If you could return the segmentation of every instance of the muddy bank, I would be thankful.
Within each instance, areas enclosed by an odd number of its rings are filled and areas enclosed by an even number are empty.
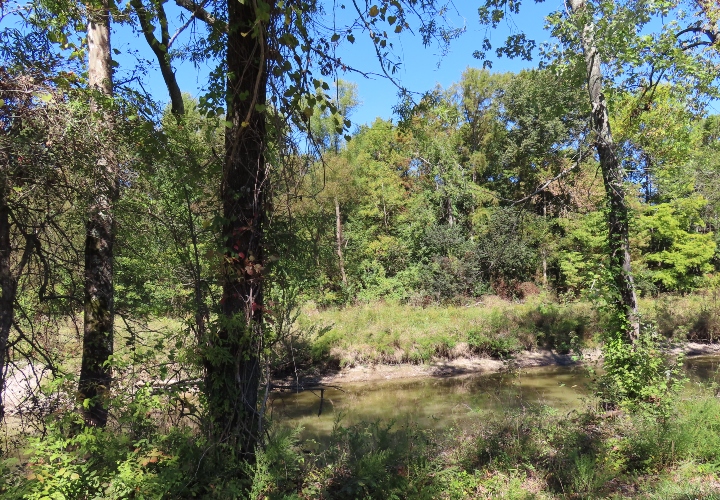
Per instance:
[[[560,354],[552,350],[535,350],[521,352],[512,359],[504,360],[482,357],[462,357],[449,360],[438,360],[423,364],[365,365],[358,365],[344,368],[338,371],[324,373],[313,380],[325,384],[336,384],[366,381],[388,380],[423,377],[453,376],[474,373],[487,373],[500,372],[505,370],[544,366],[566,366],[577,364],[600,362],[601,356],[600,348],[584,349],[581,358],[570,354]],[[677,355],[683,353],[688,356],[720,355],[720,344],[708,344],[692,342],[671,347],[670,354]]]

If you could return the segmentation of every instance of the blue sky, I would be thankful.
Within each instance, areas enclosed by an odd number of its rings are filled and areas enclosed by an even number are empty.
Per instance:
[[[477,11],[480,1],[457,0],[447,16],[452,27],[466,27],[465,33],[451,43],[449,53],[442,59],[438,53],[438,47],[423,47],[420,35],[404,32],[392,38],[394,52],[403,62],[397,77],[401,85],[414,92],[422,92],[433,89],[437,84],[446,87],[459,80],[462,72],[469,66],[480,67],[482,63],[472,57],[473,52],[480,47],[487,28],[479,26]],[[357,83],[361,104],[351,117],[354,125],[371,123],[376,117],[387,119],[392,117],[392,108],[397,102],[397,88],[389,81],[380,77],[366,79],[356,73],[340,73],[338,77]],[[131,70],[139,56],[149,60],[153,63],[144,79],[144,86],[158,101],[168,102],[167,92],[152,55],[142,35],[132,32],[125,26],[116,27],[113,37],[113,47],[121,52],[116,57],[125,71]],[[564,5],[556,0],[549,0],[540,4],[530,1],[524,3],[520,15],[503,22],[499,28],[489,33],[494,45],[500,45],[509,33],[522,31],[539,43],[549,39],[549,35],[543,28],[545,15]],[[379,73],[380,69],[367,34],[357,34],[355,44],[345,43],[338,48],[337,55],[344,63],[365,71]],[[195,68],[189,61],[176,66],[179,83],[182,89],[197,97],[201,95],[211,64]],[[515,71],[535,66],[537,62],[493,58],[493,72]],[[350,12],[336,9],[338,26],[342,24]],[[170,17],[178,12],[168,11]],[[137,55],[130,54],[135,50],[139,51]]]
[[[437,47],[423,47],[420,37],[404,31],[393,40],[395,53],[404,61],[397,76],[400,83],[410,91],[421,92],[433,89],[437,84],[446,87],[459,80],[462,73],[467,67],[481,67],[481,61],[473,58],[473,52],[479,49],[487,29],[479,25],[477,11],[480,2],[463,0],[455,2],[456,13],[448,18],[453,27],[465,26],[466,32],[451,43],[449,53],[441,58]],[[351,73],[339,77],[357,83],[362,104],[352,117],[353,122],[361,124],[372,122],[377,116],[386,119],[392,117],[392,107],[397,103],[397,89],[391,82],[381,78],[366,79]],[[522,31],[539,43],[550,38],[549,33],[543,30],[544,16],[559,5],[552,0],[542,4],[528,1],[519,15],[513,19],[514,23],[506,22],[489,34],[494,45],[499,45],[512,32]],[[342,47],[342,60],[356,67],[379,71],[369,39],[358,38],[355,44]],[[493,71],[503,72],[516,71],[537,65],[537,60],[533,62],[493,58]]]

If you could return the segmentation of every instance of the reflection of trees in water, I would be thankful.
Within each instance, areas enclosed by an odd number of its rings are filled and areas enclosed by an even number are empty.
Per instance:
[[[547,367],[490,374],[476,374],[454,377],[344,384],[343,391],[326,389],[322,415],[318,417],[319,397],[309,393],[277,395],[271,407],[276,422],[293,427],[299,425],[305,427],[301,437],[323,441],[327,439],[337,418],[341,415],[341,425],[348,426],[361,422],[385,421],[394,420],[398,428],[411,422],[423,428],[434,428],[470,426],[482,414],[489,415],[530,410],[544,405],[560,409],[570,409],[582,405],[591,381],[584,369],[567,367]],[[717,371],[720,366],[720,357],[688,359],[686,366],[694,380],[720,380]]]
[[[720,382],[720,375],[718,372],[720,369],[720,358],[715,356],[711,357],[699,357],[686,360],[684,364],[685,368],[691,379],[702,382]]]

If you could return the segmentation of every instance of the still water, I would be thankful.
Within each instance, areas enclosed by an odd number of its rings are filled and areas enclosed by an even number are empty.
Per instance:
[[[336,420],[340,418],[343,426],[363,421],[394,419],[397,423],[410,420],[426,428],[444,428],[459,426],[471,419],[482,418],[482,415],[510,410],[519,410],[532,405],[546,405],[561,411],[569,411],[580,406],[589,393],[590,378],[586,369],[579,367],[537,367],[496,374],[475,374],[451,377],[438,377],[339,384],[341,389],[330,388],[325,390],[321,408],[320,391],[295,393],[275,394],[270,408],[271,416],[285,425],[303,427],[302,437],[321,439],[330,433]],[[694,357],[685,363],[692,382],[719,380],[720,357]]]

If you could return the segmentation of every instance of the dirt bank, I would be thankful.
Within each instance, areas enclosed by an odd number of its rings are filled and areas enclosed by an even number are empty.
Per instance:
[[[338,371],[325,373],[316,380],[321,383],[329,384],[425,377],[449,376],[473,373],[492,373],[514,368],[523,368],[543,366],[566,366],[574,364],[598,362],[601,357],[600,349],[585,349],[580,360],[568,354],[560,354],[551,350],[541,350],[525,351],[509,360],[503,360],[479,357],[463,357],[450,360],[438,360],[424,364],[360,365],[344,368]],[[687,356],[720,355],[720,344],[708,344],[690,342],[670,348],[670,354],[675,355],[683,353]]]

